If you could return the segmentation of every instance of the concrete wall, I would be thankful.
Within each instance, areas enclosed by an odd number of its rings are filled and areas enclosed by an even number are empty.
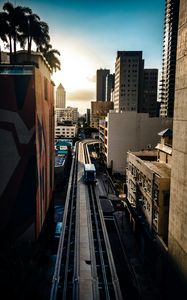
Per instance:
[[[128,150],[134,151],[138,151],[147,148],[147,144],[151,144],[153,149],[159,141],[158,132],[166,128],[172,128],[172,119],[162,118],[149,118],[149,114],[142,114],[134,112],[126,112],[118,113],[112,112],[108,114],[108,143],[107,164],[109,168],[112,161],[113,167],[113,172],[125,173],[127,153]]]
[[[53,161],[54,143],[54,126],[53,119],[54,113],[53,100],[53,85],[49,79],[50,75],[49,68],[44,66],[39,69],[32,65],[21,65],[17,66],[11,65],[7,65],[7,72],[3,71],[3,65],[1,69],[0,80],[0,133],[1,137],[0,150],[0,168],[1,172],[0,191],[0,229],[1,237],[5,236],[6,240],[11,239],[12,242],[31,228],[32,228],[32,233],[29,238],[35,239],[41,230],[49,204],[51,200],[53,187],[53,169],[54,165]],[[40,56],[36,55],[40,61]]]
[[[187,49],[187,0],[181,0],[180,7],[178,37],[177,55],[176,74],[175,99],[174,114],[173,141],[172,167],[171,180],[171,196],[170,201],[169,224],[169,253],[186,282],[187,284],[187,170],[187,98],[187,55],[186,57]]]

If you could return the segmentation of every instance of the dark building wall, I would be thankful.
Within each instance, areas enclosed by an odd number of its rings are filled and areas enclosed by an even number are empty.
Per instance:
[[[0,183],[0,232],[8,238],[13,240],[22,233],[34,222],[36,209],[33,198],[36,194],[37,185],[36,178],[36,158],[35,135],[35,104],[34,81],[34,77],[31,75],[0,75],[0,88],[1,92],[0,97],[0,140],[1,138],[0,147],[0,157],[1,173],[2,179]],[[31,68],[31,73],[33,73],[33,68]]]
[[[30,238],[37,238],[41,230],[48,207],[51,199],[53,187],[53,140],[54,136],[53,131],[53,87],[50,80],[46,79],[39,69],[33,66],[6,66],[8,72],[3,72],[3,67],[1,64],[0,69],[0,88],[1,92],[0,97],[0,166],[2,179],[0,182],[0,233],[8,242],[12,242],[25,233],[31,227],[32,231]]]
[[[47,211],[49,207],[52,196],[53,186],[54,168],[54,143],[53,104],[53,86],[49,80],[37,69],[35,69],[35,76],[36,98],[36,140],[37,162],[38,186],[36,200],[37,213],[36,216],[36,229],[37,235],[40,233]]]
[[[98,71],[97,69],[96,76],[96,101],[105,101],[106,93],[106,77],[110,72],[110,70],[104,69],[99,69]]]
[[[149,116],[152,117],[158,117],[158,106],[157,97],[158,77],[158,69],[144,69],[143,84],[143,96],[139,106],[139,112],[144,113],[149,113]]]

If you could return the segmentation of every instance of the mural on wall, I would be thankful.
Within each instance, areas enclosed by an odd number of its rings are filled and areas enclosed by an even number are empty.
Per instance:
[[[8,238],[7,234],[11,229],[11,239],[15,239],[26,231],[32,225],[33,237],[36,238],[40,232],[52,197],[53,181],[53,147],[54,143],[53,124],[53,87],[50,80],[46,80],[45,87],[46,91],[44,92],[44,77],[40,70],[31,66],[26,66],[26,75],[23,71],[23,66],[20,66],[20,73],[18,68],[14,74],[6,72],[6,74],[0,73],[0,136],[1,140],[0,145],[0,167],[2,180],[0,182],[0,233],[4,236]]]

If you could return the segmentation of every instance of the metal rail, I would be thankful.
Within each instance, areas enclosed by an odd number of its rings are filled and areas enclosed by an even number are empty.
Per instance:
[[[102,217],[102,212],[101,207],[95,192],[95,186],[91,184],[88,184],[88,190],[90,210],[92,225],[92,229],[94,241],[93,246],[95,250],[95,256],[97,273],[98,281],[99,293],[100,299],[122,299],[121,291],[120,288],[117,276],[113,259],[111,251],[107,233],[103,218]],[[87,146],[85,143],[84,148],[85,163],[90,163],[89,151]]]
[[[56,261],[52,284],[51,292],[50,296],[50,300],[55,300],[60,298],[63,299],[72,299],[72,286],[74,271],[74,259],[75,237],[75,228],[76,206],[76,188],[77,190],[76,183],[77,179],[78,151],[76,151],[76,154],[73,160],[70,175],[71,182],[70,180],[67,193],[66,202],[62,225],[62,230],[60,238],[59,243]]]
[[[75,156],[73,160],[70,175],[70,179],[67,194],[62,226],[62,230],[59,242],[54,274],[51,289],[50,300],[69,299],[80,299],[80,267],[79,263],[80,249],[80,211],[79,202],[77,198],[78,180],[78,153],[79,142],[76,146]],[[121,300],[122,297],[117,275],[105,225],[101,207],[96,193],[95,186],[91,184],[88,184],[87,194],[88,196],[88,200],[85,204],[87,207],[87,213],[89,237],[90,261],[91,266],[92,294],[89,299],[101,299],[99,300],[108,299]],[[90,163],[89,151],[86,143],[83,143],[83,153],[85,163]]]

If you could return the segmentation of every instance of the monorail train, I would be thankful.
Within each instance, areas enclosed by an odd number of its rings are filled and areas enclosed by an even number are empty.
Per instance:
[[[94,164],[84,164],[84,182],[88,183],[92,183],[96,182],[96,169]]]

